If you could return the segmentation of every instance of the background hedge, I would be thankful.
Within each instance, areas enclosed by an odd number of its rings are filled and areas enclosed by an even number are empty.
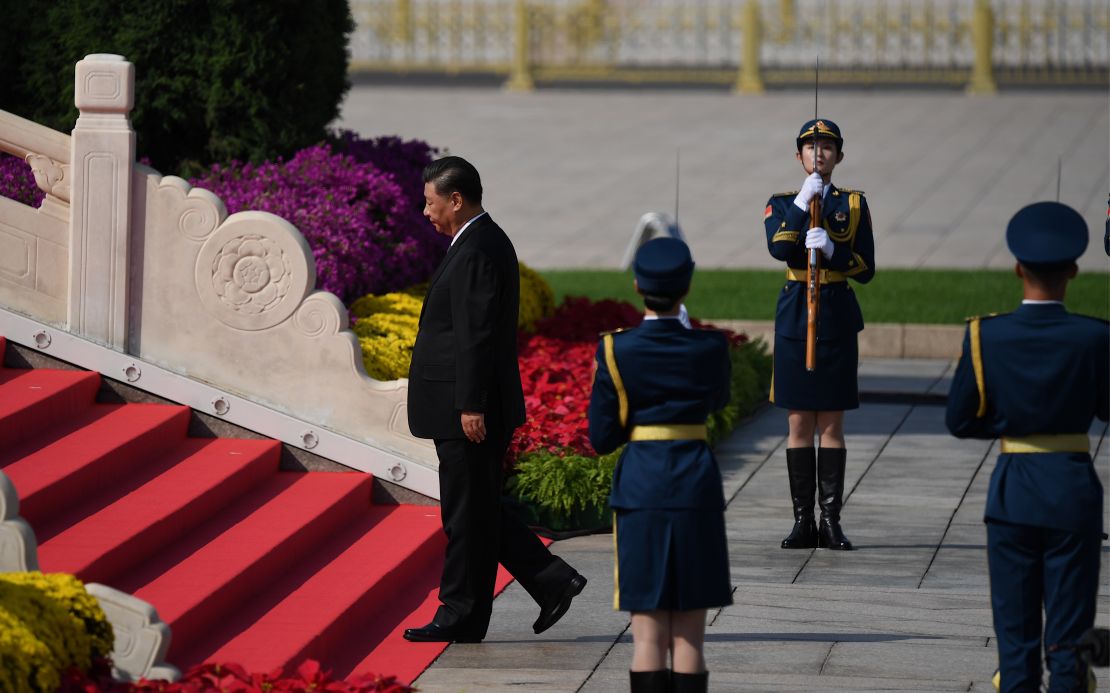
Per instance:
[[[0,0],[6,24],[19,32],[18,40],[0,41],[0,108],[63,132],[72,130],[78,113],[73,105],[75,63],[89,53],[121,53],[135,65],[136,104],[131,118],[138,138],[138,153],[163,172],[189,176],[207,164],[237,159],[255,161],[286,155],[324,139],[326,126],[337,117],[340,104],[349,87],[347,38],[355,27],[346,0],[273,0],[263,3],[245,0],[56,0],[47,4]]]

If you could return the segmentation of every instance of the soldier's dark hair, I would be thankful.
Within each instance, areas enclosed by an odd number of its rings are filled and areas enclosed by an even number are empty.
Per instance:
[[[842,152],[842,147],[839,141],[834,138],[824,136],[816,139],[826,140],[831,142],[835,145],[837,153]],[[803,149],[805,144],[814,141],[814,137],[811,136],[797,142],[797,147],[799,154]]]
[[[1023,271],[1033,282],[1042,286],[1047,289],[1059,290],[1069,281],[1071,273],[1077,264],[1073,262],[1046,264],[1021,263]]]
[[[643,301],[646,308],[656,312],[668,312],[674,309],[681,297],[677,296],[673,297],[648,294],[642,294]]]
[[[456,156],[447,156],[434,161],[427,165],[423,171],[423,183],[433,183],[436,193],[446,197],[457,191],[466,200],[471,203],[480,205],[482,200],[482,187],[480,177],[476,168],[463,158]]]

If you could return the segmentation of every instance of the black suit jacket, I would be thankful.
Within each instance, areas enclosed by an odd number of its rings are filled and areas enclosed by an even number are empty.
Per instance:
[[[485,412],[487,428],[511,431],[526,420],[517,356],[517,328],[519,305],[519,271],[514,246],[501,228],[486,213],[472,223],[452,246],[433,275],[422,309],[409,372],[408,403],[408,424],[415,437],[438,439],[464,438],[460,420],[462,411]]]

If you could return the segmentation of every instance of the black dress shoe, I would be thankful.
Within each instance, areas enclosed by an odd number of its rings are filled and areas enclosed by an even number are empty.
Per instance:
[[[580,574],[575,573],[564,586],[558,598],[553,600],[541,608],[540,614],[533,626],[534,632],[540,634],[552,626],[566,613],[570,606],[573,598],[582,592],[587,582],[586,578]]]
[[[420,628],[409,628],[404,631],[403,637],[407,640],[413,642],[445,642],[468,643],[480,643],[483,638],[458,628],[440,626],[434,622]]]

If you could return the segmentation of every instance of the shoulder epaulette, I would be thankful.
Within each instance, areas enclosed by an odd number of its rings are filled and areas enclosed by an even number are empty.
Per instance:
[[[608,335],[618,334],[633,328],[629,327],[622,327],[613,330],[605,331],[599,333],[599,338],[602,338]]]
[[[836,188],[842,193],[849,194],[854,193],[858,194],[862,196],[865,195],[864,191],[860,190],[840,187]]]
[[[974,316],[969,316],[965,318],[965,322],[970,322],[974,320],[979,320],[981,321],[1000,316],[1006,315],[1009,313],[989,313],[989,314]]]
[[[775,193],[772,196],[772,198],[780,197],[795,196],[798,194],[799,190],[790,191]]]

